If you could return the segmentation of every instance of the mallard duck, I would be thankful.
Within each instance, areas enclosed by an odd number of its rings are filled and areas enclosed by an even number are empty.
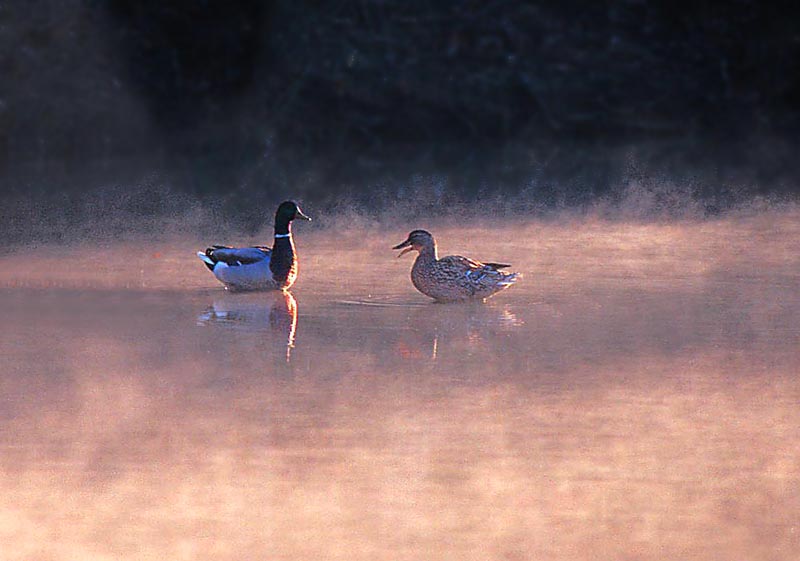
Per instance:
[[[214,245],[197,254],[218,280],[224,284],[226,288],[233,291],[254,290],[285,290],[291,287],[297,276],[297,258],[291,232],[291,222],[296,219],[310,220],[294,201],[285,201],[279,205],[275,215],[274,244],[272,248],[261,246],[238,248],[218,245]]]
[[[405,241],[392,248],[404,250],[397,257],[414,250],[419,252],[411,271],[411,280],[417,290],[430,297],[443,302],[471,299],[485,299],[513,284],[518,279],[519,273],[504,273],[499,270],[511,266],[499,263],[483,263],[461,256],[449,256],[438,258],[435,238],[426,230],[415,230],[410,233]]]

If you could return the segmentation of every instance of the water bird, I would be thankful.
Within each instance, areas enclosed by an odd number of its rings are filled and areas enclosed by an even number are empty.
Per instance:
[[[511,265],[499,263],[483,263],[461,256],[452,256],[438,257],[436,241],[430,233],[424,230],[415,230],[410,232],[406,240],[391,249],[403,249],[398,257],[413,250],[419,252],[411,271],[411,280],[416,289],[437,301],[448,302],[471,299],[485,299],[510,286],[518,279],[520,273],[508,273],[499,271]]]
[[[285,290],[291,287],[296,280],[298,269],[297,256],[291,233],[291,222],[296,219],[310,220],[294,201],[285,201],[278,206],[275,217],[274,236],[274,247],[258,246],[238,248],[219,245],[214,245],[197,254],[217,279],[225,285],[226,289],[233,291],[264,290]]]

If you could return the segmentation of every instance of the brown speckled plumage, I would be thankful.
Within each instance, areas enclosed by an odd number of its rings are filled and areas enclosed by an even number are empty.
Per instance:
[[[411,271],[412,282],[417,289],[424,294],[439,301],[454,301],[470,299],[485,299],[513,284],[518,277],[518,273],[504,273],[499,270],[510,265],[494,263],[483,263],[461,256],[449,256],[438,258],[436,244],[432,235],[425,230],[415,230],[409,234],[408,239],[393,249],[405,249],[400,255],[408,251],[415,250],[419,252]]]

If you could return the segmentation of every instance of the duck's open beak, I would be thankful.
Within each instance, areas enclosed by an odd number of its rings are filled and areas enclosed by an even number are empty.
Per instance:
[[[295,217],[297,220],[297,218],[309,221],[313,220],[312,219],[306,215],[302,213],[302,212],[298,207],[296,211]]]
[[[403,249],[397,257],[399,258],[400,257],[406,253],[412,251],[413,249],[411,242],[407,240],[391,248],[395,250],[399,249]]]

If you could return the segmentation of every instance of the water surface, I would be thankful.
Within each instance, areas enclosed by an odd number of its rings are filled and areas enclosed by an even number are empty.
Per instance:
[[[408,278],[412,257],[396,259],[389,247],[405,239],[407,231],[380,227],[335,232],[296,227],[302,274],[291,294],[227,294],[192,253],[206,242],[231,240],[169,240],[156,244],[135,242],[17,250],[3,256],[0,277],[3,335],[0,345],[0,537],[3,559],[358,559],[371,560],[796,559],[800,546],[800,224],[798,214],[774,212],[712,221],[643,224],[586,220],[517,222],[487,227],[433,226],[443,252],[512,263],[524,280],[484,304],[434,304],[413,290]]]

